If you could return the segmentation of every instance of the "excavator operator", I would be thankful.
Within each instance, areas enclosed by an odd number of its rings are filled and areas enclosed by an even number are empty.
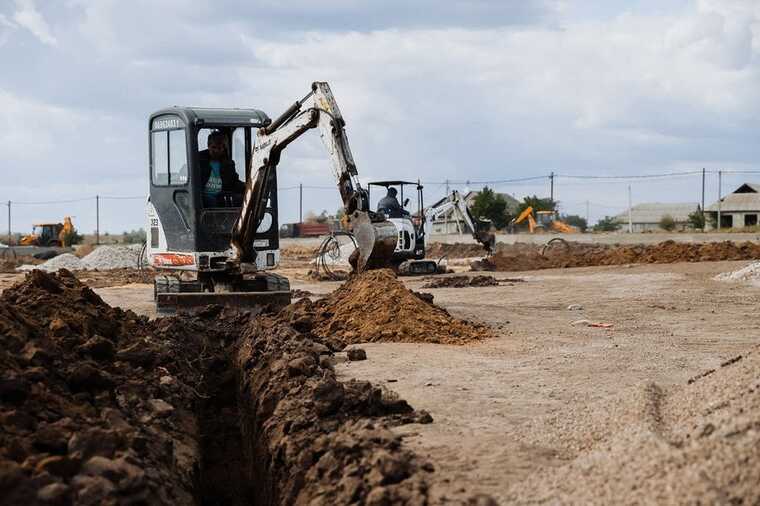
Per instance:
[[[393,218],[399,218],[405,213],[400,203],[397,198],[397,189],[389,186],[386,196],[379,200],[377,207],[377,211],[383,213],[387,216]]]
[[[207,142],[208,149],[199,152],[199,157],[203,203],[204,207],[239,207],[242,202],[242,196],[246,185],[240,180],[235,168],[235,164],[229,154],[227,147],[227,137],[222,131],[214,130],[208,135]]]

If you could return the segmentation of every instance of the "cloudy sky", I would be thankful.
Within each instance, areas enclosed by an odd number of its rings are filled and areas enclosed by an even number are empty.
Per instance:
[[[0,201],[14,200],[14,230],[27,230],[32,221],[74,214],[81,229],[90,232],[95,225],[93,201],[35,205],[20,203],[86,199],[93,196],[138,197],[147,193],[147,117],[152,111],[170,105],[261,108],[274,117],[307,90],[313,80],[329,80],[347,122],[348,133],[362,179],[419,178],[426,182],[428,202],[443,194],[445,179],[456,182],[452,187],[477,189],[485,181],[501,181],[549,174],[615,176],[710,170],[760,170],[760,146],[757,135],[760,112],[760,3],[756,0],[385,0],[216,0],[0,0],[0,152],[3,178]],[[592,219],[624,210],[630,182],[634,201],[699,201],[701,176],[681,176],[656,180],[591,180],[557,177],[554,192],[564,211],[586,215],[586,201]],[[280,185],[285,188],[304,183],[307,209],[334,211],[340,204],[316,133],[288,149],[280,165]],[[101,227],[114,232],[143,226],[143,200],[104,200]],[[499,192],[548,196],[548,179],[497,184]],[[282,190],[281,223],[298,219],[297,190]],[[760,174],[725,174],[726,190],[745,180],[760,181]],[[717,197],[717,175],[708,173],[707,202]]]

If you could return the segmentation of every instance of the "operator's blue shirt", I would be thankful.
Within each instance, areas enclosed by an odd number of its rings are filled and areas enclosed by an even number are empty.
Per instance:
[[[208,207],[217,205],[217,196],[221,193],[223,185],[221,175],[221,162],[217,160],[213,160],[209,162],[210,168],[210,175],[203,191],[204,195],[204,201]]]

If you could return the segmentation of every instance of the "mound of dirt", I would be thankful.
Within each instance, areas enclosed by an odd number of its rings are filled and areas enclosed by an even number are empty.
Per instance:
[[[400,437],[389,430],[392,426],[411,422],[428,423],[433,420],[424,412],[415,412],[406,402],[390,392],[363,381],[337,382],[328,347],[293,329],[286,314],[279,317],[259,317],[246,331],[237,355],[236,368],[243,375],[239,378],[244,451],[249,465],[245,470],[249,480],[257,480],[260,485],[256,493],[256,504],[288,505],[293,504],[428,504],[427,476],[433,467],[402,446]]]
[[[131,312],[110,307],[65,269],[56,275],[33,270],[24,281],[0,294],[0,494],[3,504],[62,504],[85,505],[114,504],[428,504],[428,475],[434,468],[402,446],[401,438],[389,430],[395,424],[432,422],[429,414],[415,411],[393,393],[366,382],[337,382],[329,347],[291,328],[291,312],[278,317],[230,311],[212,305],[192,315],[150,321]]]
[[[281,248],[281,257],[284,258],[300,260],[312,260],[316,254],[318,247],[314,247],[295,245],[289,245]]]
[[[490,329],[483,325],[454,318],[445,310],[432,304],[432,297],[418,294],[406,288],[391,270],[384,269],[364,272],[350,279],[330,295],[315,302],[303,299],[285,310],[290,315],[291,321],[297,322],[299,330],[307,330],[315,336],[340,346],[365,342],[419,342],[449,344],[462,344],[491,337]]]
[[[307,290],[298,289],[294,289],[291,291],[291,295],[293,299],[299,298],[310,297],[315,295],[311,292]]]
[[[471,269],[477,271],[519,271],[558,268],[609,265],[688,262],[735,260],[747,260],[760,258],[760,245],[748,242],[737,244],[731,241],[703,243],[680,243],[671,240],[653,245],[642,245],[620,246],[569,243],[567,248],[552,248],[541,255],[541,246],[523,245],[518,249],[501,248],[495,255],[472,264]]]
[[[421,286],[426,289],[433,288],[438,288],[451,287],[455,288],[474,287],[499,286],[499,282],[492,276],[479,275],[473,276],[463,276],[438,277],[434,278],[428,278],[428,282]]]
[[[7,504],[106,504],[129,503],[156,504],[189,504],[194,502],[200,439],[194,413],[195,405],[202,394],[203,361],[214,354],[213,334],[206,332],[172,334],[170,320],[151,322],[130,312],[108,306],[88,287],[80,283],[70,272],[63,270],[56,275],[33,270],[22,283],[4,291],[0,297],[0,379],[0,495]]]
[[[444,243],[433,243],[427,246],[426,253],[426,257],[433,259],[444,257],[453,258],[464,258],[481,257],[487,253],[480,244],[474,244],[456,243],[452,244]],[[497,245],[497,247],[501,247],[503,245]]]
[[[324,270],[310,269],[307,274],[307,279],[314,281],[342,281],[346,280],[350,277],[350,273],[348,271],[339,269],[333,270],[329,272],[325,272]]]
[[[708,371],[669,393],[655,384],[649,384],[632,398],[616,404],[608,418],[599,415],[611,409],[608,402],[602,409],[586,417],[586,424],[576,425],[566,415],[559,422],[562,439],[591,440],[588,444],[579,444],[580,450],[568,464],[537,473],[513,489],[509,497],[513,502],[579,504],[760,504],[760,400],[758,378],[760,367],[760,347],[752,352],[725,362],[719,369]]]

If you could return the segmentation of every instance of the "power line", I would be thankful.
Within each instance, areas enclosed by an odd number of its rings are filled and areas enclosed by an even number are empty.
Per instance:
[[[578,175],[556,174],[555,177],[574,179],[651,179],[669,177],[678,177],[680,176],[702,174],[701,170],[696,171],[675,172],[656,174],[634,175]]]
[[[95,200],[95,196],[77,199],[60,200],[48,201],[11,201],[13,205],[37,205],[58,204],[71,203],[91,201]]]

